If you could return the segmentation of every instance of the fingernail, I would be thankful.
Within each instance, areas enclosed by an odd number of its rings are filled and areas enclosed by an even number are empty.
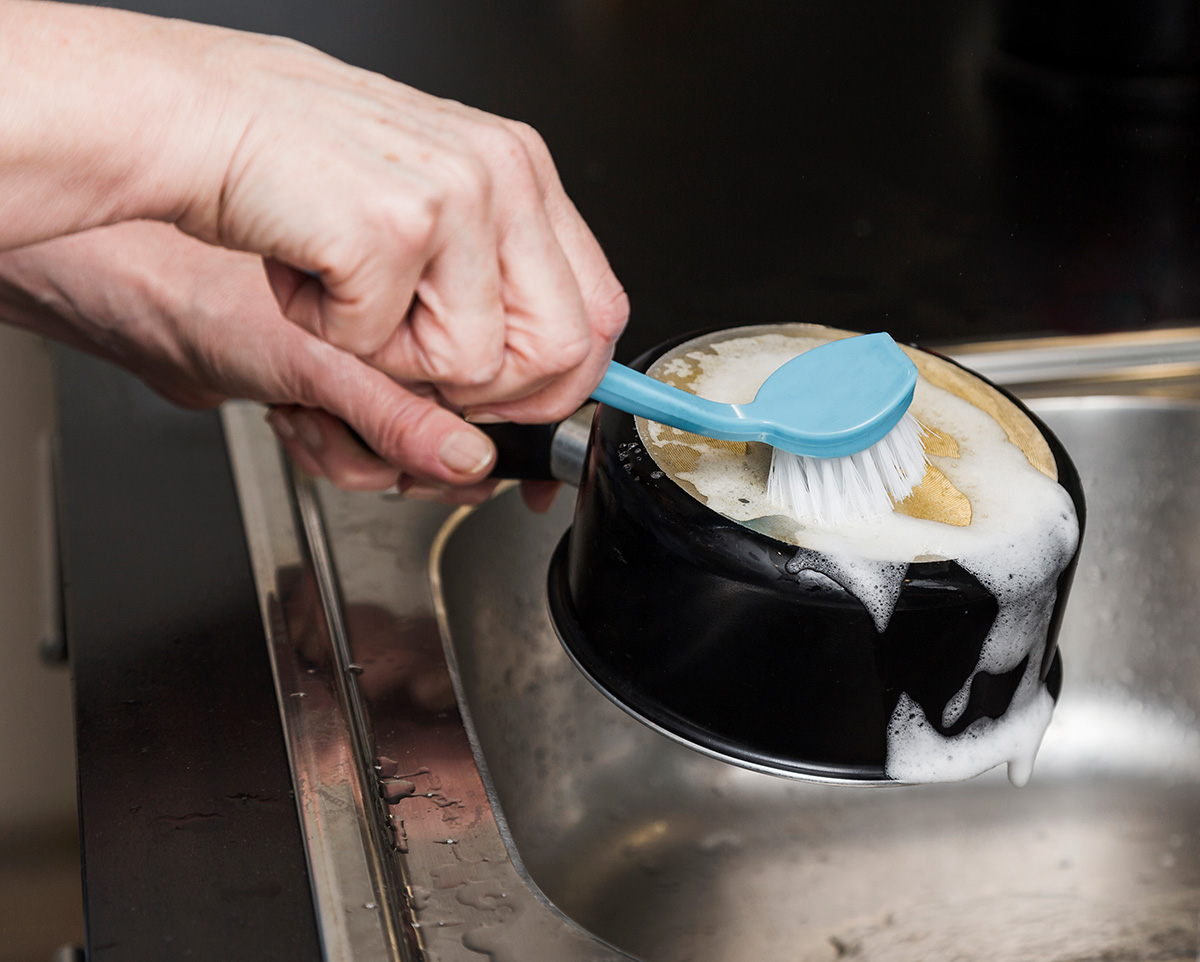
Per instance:
[[[459,430],[446,437],[439,450],[439,458],[446,467],[456,472],[467,474],[476,474],[482,472],[491,465],[495,456],[495,450],[490,440],[478,432],[470,430]]]
[[[465,413],[463,416],[466,421],[473,424],[488,424],[509,423],[507,419],[498,415],[485,412],[480,412],[476,413]]]
[[[291,416],[291,422],[302,443],[310,450],[314,452],[320,450],[323,444],[323,434],[316,419],[302,412],[297,412]]]
[[[268,414],[266,419],[278,435],[285,440],[293,440],[296,436],[296,432],[287,414],[278,409],[272,409]]]

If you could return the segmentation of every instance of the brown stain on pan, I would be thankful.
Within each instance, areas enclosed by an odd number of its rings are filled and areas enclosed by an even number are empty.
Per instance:
[[[1018,446],[1032,466],[1051,479],[1057,481],[1057,466],[1048,444],[1032,420],[999,390],[947,360],[914,348],[902,346],[925,381],[962,399],[988,414],[1001,426],[1010,442]],[[707,503],[694,485],[680,476],[696,469],[702,456],[741,462],[751,481],[765,489],[771,454],[768,444],[715,440],[666,426],[659,427],[657,442],[647,445],[649,453],[669,477],[697,500]],[[704,336],[673,349],[649,367],[650,375],[692,393],[705,356],[719,356],[714,345],[731,340],[765,334],[833,341],[855,336],[855,332],[807,324],[787,324],[733,329]],[[907,516],[957,526],[969,526],[973,514],[969,499],[953,485],[942,471],[931,463],[922,482],[909,497],[896,505],[896,511]],[[930,456],[956,458],[961,455],[958,441],[935,424],[926,422],[925,448]],[[638,433],[644,440],[651,437],[648,421],[637,418]]]

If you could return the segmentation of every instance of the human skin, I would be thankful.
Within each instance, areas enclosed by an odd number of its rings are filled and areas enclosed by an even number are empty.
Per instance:
[[[412,492],[475,497],[493,459],[491,443],[459,416],[536,422],[559,419],[574,410],[598,382],[628,314],[628,302],[594,237],[566,197],[544,144],[529,127],[429,96],[290,41],[110,10],[23,0],[0,1],[0,237],[3,316],[117,360],[177,401],[202,405],[232,395],[280,404],[271,422],[301,464],[351,487],[380,487],[399,478]],[[372,449],[368,453],[342,425],[349,424]]]
[[[353,355],[335,347],[284,319],[256,256],[205,245],[167,224],[134,220],[0,253],[0,317],[123,366],[171,401],[186,408],[209,408],[235,396],[275,405],[269,418],[290,454],[303,468],[349,490],[381,490],[399,485],[406,495],[462,503],[476,503],[492,491],[492,480],[457,485],[427,481],[402,472],[401,466],[419,460],[424,449],[436,445],[442,432],[456,429],[463,423],[441,403],[428,385],[403,385]],[[526,484],[526,498],[534,508],[547,506],[554,488]]]

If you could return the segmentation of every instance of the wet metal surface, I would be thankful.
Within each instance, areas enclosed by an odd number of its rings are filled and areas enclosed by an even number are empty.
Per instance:
[[[445,607],[468,705],[519,856],[548,898],[589,929],[645,960],[816,960],[848,955],[897,960],[1008,959],[1195,959],[1200,935],[1200,727],[1195,716],[1200,688],[1200,653],[1194,644],[1200,559],[1200,473],[1200,407],[1134,399],[1042,402],[1038,407],[1081,465],[1094,519],[1062,638],[1067,683],[1031,785],[1016,791],[999,772],[961,784],[871,792],[796,784],[730,768],[688,751],[633,723],[582,680],[562,655],[538,597],[550,551],[570,514],[532,521],[513,497],[498,500],[460,523],[440,559]]]
[[[312,481],[290,471],[274,445],[253,445],[246,419],[258,420],[253,406],[230,405],[223,412],[268,644],[279,709],[304,837],[312,892],[325,962],[378,962],[403,957],[398,924],[404,914],[387,849],[387,831],[375,804],[377,782],[363,744],[366,730],[357,693],[350,679],[358,666],[350,662]]]
[[[1055,370],[1054,382],[1025,378],[1027,393],[1102,395],[1038,399],[1033,407],[1061,437],[1081,470],[1089,503],[1089,531],[1060,643],[1067,668],[1062,698],[1029,788],[1013,789],[999,771],[959,784],[867,792],[786,781],[730,767],[679,746],[624,716],[569,666],[546,616],[544,581],[548,555],[571,518],[569,496],[544,518],[529,514],[511,490],[476,511],[459,512],[390,496],[352,495],[319,487],[351,661],[379,794],[378,815],[395,869],[396,920],[412,958],[437,962],[567,962],[634,957],[650,962],[802,962],[850,957],[917,962],[976,958],[1077,962],[1087,959],[1194,960],[1200,943],[1200,650],[1194,643],[1200,615],[1200,380],[1186,362],[1196,332],[1182,332],[1177,362],[1155,350],[1128,366],[1084,344],[1060,343],[1087,371]],[[981,366],[1015,361],[1009,354],[989,363],[987,350],[963,349]]]

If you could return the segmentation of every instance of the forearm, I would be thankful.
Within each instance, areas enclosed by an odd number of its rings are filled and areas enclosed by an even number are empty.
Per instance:
[[[216,404],[226,395],[208,386],[178,329],[184,317],[199,311],[192,285],[196,252],[207,253],[221,265],[234,260],[237,256],[189,241],[167,225],[131,221],[105,229],[88,231],[0,253],[0,321],[22,327],[118,364],[140,376],[173,401],[191,407]]]
[[[224,30],[101,8],[28,0],[0,0],[0,250],[134,217],[178,221],[200,198],[219,195],[223,156],[232,151],[230,125],[217,125],[229,92],[221,65]]]

